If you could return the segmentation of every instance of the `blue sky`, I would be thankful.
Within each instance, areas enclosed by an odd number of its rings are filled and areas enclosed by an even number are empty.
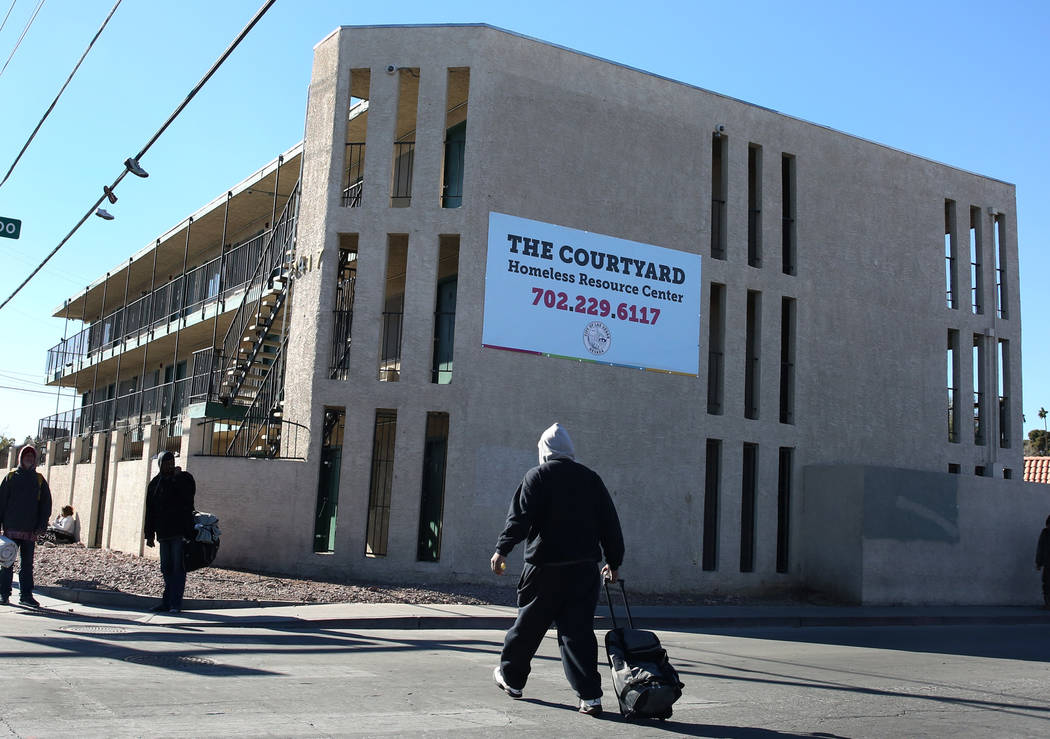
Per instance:
[[[119,188],[112,223],[92,217],[26,289],[0,312],[0,431],[19,440],[36,430],[37,420],[56,411],[56,393],[42,386],[46,351],[63,337],[63,320],[46,318],[62,301],[302,138],[313,46],[339,25],[484,22],[734,97],[1016,185],[1021,279],[1025,432],[1042,426],[1036,410],[1050,404],[1047,278],[1050,273],[1050,82],[1050,3],[1040,2],[720,2],[457,2],[350,3],[331,0],[280,0],[143,160],[150,179],[127,178]],[[140,149],[259,7],[263,0],[125,0],[0,195],[0,215],[23,219],[21,239],[0,239],[0,300],[6,297],[69,230],[122,167],[123,160]],[[47,0],[0,80],[0,172],[2,176],[115,0]],[[7,59],[37,0],[18,0],[0,37],[0,65]],[[57,400],[58,411],[73,407],[69,393]],[[0,0],[0,19],[11,4]]]

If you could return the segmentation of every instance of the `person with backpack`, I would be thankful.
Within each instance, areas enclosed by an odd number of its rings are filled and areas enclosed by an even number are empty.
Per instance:
[[[556,624],[563,666],[568,681],[580,699],[579,712],[595,716],[601,714],[601,680],[598,668],[598,647],[592,624],[601,586],[597,564],[605,556],[601,576],[615,582],[624,557],[624,542],[618,516],[611,498],[600,476],[575,460],[574,447],[566,429],[557,422],[544,431],[538,443],[540,465],[527,471],[511,502],[504,527],[489,565],[495,574],[504,574],[507,556],[518,542],[526,539],[525,562],[517,590],[518,616],[506,635],[500,663],[492,672],[497,686],[512,698],[520,698],[529,674],[531,660],[552,623]]]
[[[16,542],[19,550],[20,563],[19,574],[20,604],[39,608],[39,603],[33,598],[33,560],[37,536],[47,529],[52,507],[51,491],[42,474],[36,471],[37,452],[33,446],[27,445],[20,450],[18,467],[8,473],[0,484],[0,524],[6,537]],[[7,567],[0,567],[0,604],[8,605],[12,591],[13,564]]]
[[[186,579],[185,558],[185,540],[195,538],[194,519],[195,482],[193,476],[175,466],[174,454],[166,451],[159,457],[160,471],[148,484],[146,498],[144,534],[147,546],[153,547],[158,540],[160,547],[160,566],[164,581],[164,590],[161,603],[153,607],[152,611],[177,613],[181,611]]]

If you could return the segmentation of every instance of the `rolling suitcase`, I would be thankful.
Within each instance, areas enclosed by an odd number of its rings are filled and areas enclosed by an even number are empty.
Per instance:
[[[626,722],[635,718],[668,719],[672,714],[672,704],[681,697],[683,686],[674,667],[670,664],[657,636],[653,632],[634,628],[623,582],[619,580],[620,588],[626,612],[627,623],[625,627],[617,624],[607,581],[603,581],[613,627],[606,635],[605,644],[612,675],[613,684],[621,714]]]

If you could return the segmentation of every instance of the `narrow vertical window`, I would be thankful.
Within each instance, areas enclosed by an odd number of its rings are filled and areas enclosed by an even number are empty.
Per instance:
[[[780,447],[779,452],[778,494],[777,537],[777,547],[776,572],[783,573],[788,572],[789,562],[789,544],[790,510],[794,449],[789,447]]]
[[[757,488],[758,460],[758,444],[744,443],[743,448],[740,536],[740,572],[754,572],[755,544],[755,508]]]
[[[388,240],[387,258],[378,379],[387,382],[398,382],[400,375],[400,370],[407,260],[407,234],[389,234]]]
[[[391,196],[391,207],[407,207],[411,205],[414,158],[414,151],[420,79],[419,68],[402,68],[398,70],[398,100],[393,157]]]
[[[713,135],[712,144],[712,203],[711,226],[711,257],[722,260],[726,259],[726,205],[728,194],[727,182],[728,178],[727,136],[716,131]]]
[[[782,273],[790,275],[796,275],[796,175],[795,156],[788,154],[782,154]]]
[[[997,373],[998,383],[998,410],[999,442],[1000,448],[1007,448],[1011,447],[1010,434],[1010,421],[1011,417],[1009,392],[1010,382],[1009,347],[1009,340],[999,339],[998,344],[998,369]]]
[[[958,363],[959,341],[959,332],[955,330],[948,330],[947,343],[946,363],[947,367],[948,425],[948,441],[952,443],[959,443],[959,376],[960,368]]]
[[[987,444],[985,423],[986,413],[985,408],[987,400],[985,396],[984,344],[982,335],[977,334],[973,336],[972,368],[973,384],[973,414],[974,444],[982,445]]]
[[[370,478],[365,553],[368,557],[386,557],[388,539],[392,485],[394,470],[394,461],[397,412],[391,409],[377,409],[375,419]]]
[[[1006,275],[1005,232],[1005,221],[1003,213],[994,213],[993,218],[993,230],[995,267],[997,298],[997,314],[1000,319],[1008,319]]]
[[[955,201],[946,199],[944,203],[945,237],[944,235],[946,282],[946,304],[948,308],[953,309],[957,308],[957,288],[956,275],[957,253],[957,240],[955,227],[956,207]]]
[[[707,392],[708,414],[721,415],[723,411],[724,365],[725,315],[725,285],[712,283],[710,292],[709,331],[709,350],[708,363]]]
[[[334,552],[335,546],[336,520],[340,478],[341,452],[345,422],[345,408],[326,408],[324,414],[321,459],[318,484],[313,545],[313,552],[318,553],[327,553]]]
[[[762,159],[762,147],[755,144],[749,144],[748,151],[748,265],[757,268],[762,266]]]
[[[333,321],[330,372],[330,379],[349,379],[349,362],[352,334],[353,313],[356,277],[358,248],[358,234],[340,234],[336,289],[333,310]]]
[[[440,555],[441,535],[449,425],[449,414],[442,412],[428,412],[425,432],[419,526],[417,542],[417,561],[438,562]]]
[[[458,234],[439,237],[439,253],[434,320],[434,332],[431,382],[438,384],[449,384],[452,378],[458,276],[459,244],[460,240]]]
[[[369,103],[370,69],[352,69],[351,74],[351,87],[348,116],[345,151],[345,161],[341,205],[348,207],[357,207],[361,205],[363,189],[365,156],[365,148]]]
[[[705,475],[705,492],[703,510],[702,553],[702,570],[707,571],[717,570],[719,497],[721,470],[721,457],[722,441],[717,439],[707,439],[706,444]]]
[[[782,297],[781,326],[781,356],[780,379],[780,423],[794,424],[795,364],[795,342],[796,302],[794,298]]]
[[[744,383],[744,404],[745,418],[754,420],[759,418],[760,376],[760,354],[761,294],[756,291],[748,291],[747,296]]]
[[[464,164],[470,72],[469,68],[449,68],[447,79],[446,132],[443,164],[441,208],[457,208],[462,205]]]
[[[982,241],[980,224],[981,212],[978,207],[970,207],[970,227],[969,231],[970,243],[970,269],[971,301],[973,314],[983,314],[983,300],[984,296],[983,289],[982,262]]]

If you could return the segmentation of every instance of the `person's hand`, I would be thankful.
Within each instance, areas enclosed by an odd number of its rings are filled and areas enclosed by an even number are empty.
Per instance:
[[[611,569],[609,565],[607,564],[603,566],[601,573],[603,578],[604,579],[611,583],[617,582],[618,576],[618,570]]]
[[[493,573],[497,575],[503,575],[506,569],[506,561],[505,557],[497,552],[498,553],[494,553],[490,561],[490,567]]]
[[[155,543],[153,538],[147,538],[146,541],[146,546],[150,547],[154,547]]]

